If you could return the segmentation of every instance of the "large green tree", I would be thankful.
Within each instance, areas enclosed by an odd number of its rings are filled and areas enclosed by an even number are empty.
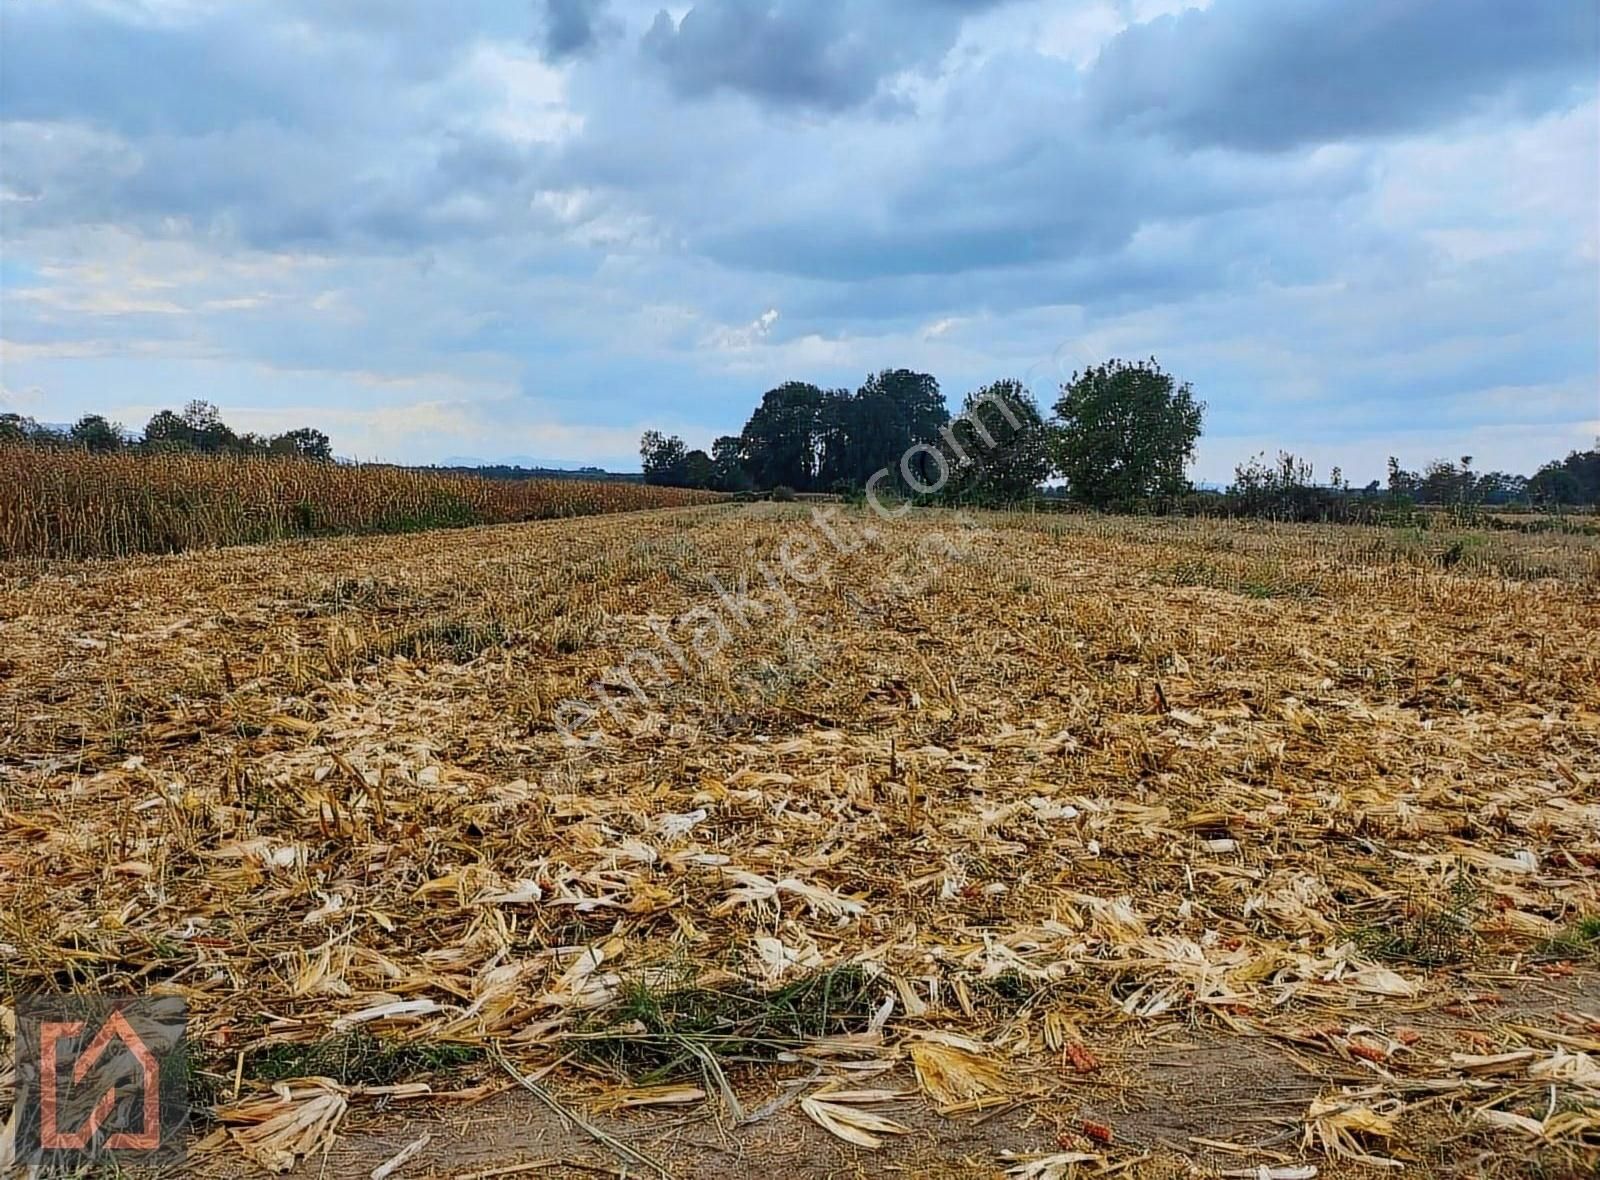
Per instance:
[[[855,477],[857,443],[863,424],[860,402],[846,389],[824,391],[818,406],[816,420],[816,460],[815,483],[820,488],[830,488],[856,482]]]
[[[787,382],[766,392],[739,435],[717,438],[710,453],[710,486],[727,491],[786,486],[801,491],[863,486],[878,469],[897,471],[901,457],[917,442],[933,443],[949,417],[934,377],[901,368],[870,375],[857,391],[821,388],[806,382]],[[648,432],[644,445],[647,450],[672,443],[657,432]],[[677,457],[665,452],[647,469],[670,469]],[[920,471],[930,461],[925,454],[915,457]]]
[[[801,382],[788,382],[764,393],[760,404],[752,414],[742,433],[743,450],[748,470],[757,487],[770,488],[784,486],[797,490],[811,490],[818,486],[824,433],[823,411],[831,396],[815,385]]]
[[[1067,482],[1068,495],[1080,502],[1106,507],[1180,494],[1189,487],[1185,474],[1201,432],[1205,405],[1194,398],[1191,386],[1164,372],[1153,358],[1138,362],[1110,361],[1072,375],[1056,404],[1055,465]]]
[[[302,427],[273,437],[267,441],[266,448],[270,454],[294,457],[324,462],[332,461],[333,455],[332,446],[328,435],[312,427]]]
[[[223,422],[216,405],[202,400],[188,402],[181,414],[168,410],[159,411],[148,423],[144,432],[145,445],[157,449],[190,449],[213,453],[241,450],[239,437]]]
[[[13,412],[0,414],[0,442],[15,443],[32,442],[39,431],[38,424],[32,419]]]
[[[143,441],[147,448],[165,450],[192,448],[191,431],[180,414],[164,409],[152,416],[143,433]]]
[[[70,429],[70,436],[74,444],[95,453],[106,453],[118,450],[123,446],[123,432],[120,424],[112,422],[99,414],[88,414],[79,419]]]
[[[868,377],[856,394],[858,409],[850,481],[859,487],[880,468],[896,470],[902,457],[917,443],[936,443],[941,428],[950,420],[937,380],[930,375],[906,369],[887,369]],[[912,471],[924,485],[931,481],[931,457],[920,449],[911,460]]]
[[[189,444],[202,451],[213,453],[239,450],[239,441],[236,433],[222,421],[218,407],[212,403],[196,399],[187,403],[181,417],[188,431]]]
[[[649,484],[683,486],[686,478],[687,448],[682,439],[676,436],[667,436],[656,430],[648,430],[641,437],[640,451],[644,481]]]
[[[683,485],[691,488],[704,489],[713,487],[715,480],[715,471],[713,461],[705,451],[697,448],[687,451],[683,463]]]
[[[1585,451],[1573,451],[1563,460],[1545,464],[1527,482],[1527,491],[1536,502],[1552,504],[1600,504],[1600,439],[1596,439],[1595,448]]]
[[[713,470],[713,487],[724,492],[740,492],[750,490],[753,486],[753,482],[746,468],[742,436],[721,436],[714,440],[711,453]]]
[[[1051,470],[1051,431],[1032,395],[1020,381],[1002,379],[968,395],[949,427],[952,444],[945,449],[950,467],[945,496],[959,501],[992,504],[1017,503],[1031,498]],[[919,457],[938,464],[931,452],[919,449],[915,457],[907,456],[911,467]],[[913,488],[928,482],[913,471]]]

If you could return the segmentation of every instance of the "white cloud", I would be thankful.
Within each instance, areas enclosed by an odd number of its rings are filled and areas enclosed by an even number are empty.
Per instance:
[[[459,77],[468,83],[482,86],[494,96],[491,102],[477,114],[481,124],[494,133],[517,144],[556,143],[582,132],[584,118],[567,104],[565,72],[546,64],[532,49],[491,42],[479,42],[461,65]]]
[[[737,327],[719,326],[706,335],[705,345],[712,350],[727,352],[747,352],[768,339],[781,315],[776,308],[769,308],[750,323]]]

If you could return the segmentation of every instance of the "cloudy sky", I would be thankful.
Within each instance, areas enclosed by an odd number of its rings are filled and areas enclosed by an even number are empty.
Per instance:
[[[1591,0],[728,0],[662,6],[653,0],[6,0],[0,31],[0,407],[56,422],[99,410],[137,427],[157,408],[203,396],[241,429],[323,425],[342,454],[407,461],[516,455],[637,467],[637,434],[653,425],[700,444],[738,429],[762,390],[789,377],[852,387],[871,369],[905,365],[936,373],[951,401],[983,380],[1017,375],[1049,402],[1060,379],[1087,361],[1154,354],[1211,405],[1196,475],[1222,481],[1247,454],[1283,445],[1365,480],[1385,462],[1473,454],[1479,466],[1526,470],[1600,435],[1600,11]]]

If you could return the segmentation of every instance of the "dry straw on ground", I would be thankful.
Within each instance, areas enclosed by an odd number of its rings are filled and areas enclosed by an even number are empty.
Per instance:
[[[574,755],[550,722],[560,700],[589,697],[631,650],[662,651],[723,608],[718,594],[797,535],[817,536],[805,508],[720,508],[8,572],[0,592],[0,934],[5,991],[154,989],[187,997],[220,1122],[213,1146],[279,1165],[324,1145],[348,1107],[390,1086],[467,1090],[509,1077],[608,1109],[664,1103],[727,1121],[759,1117],[763,1081],[796,1077],[807,1116],[865,1151],[894,1152],[908,1099],[884,1070],[908,1063],[922,1102],[959,1119],[1032,1095],[1069,1092],[1111,1036],[1176,1028],[1269,1040],[1325,1081],[1292,1147],[1316,1161],[1424,1162],[1452,1152],[1419,1128],[1442,1111],[1465,1142],[1584,1156],[1600,1118],[1600,1014],[1557,1012],[1534,1024],[1501,1023],[1490,997],[1509,982],[1569,971],[1600,942],[1600,592],[1583,538],[1500,537],[1442,569],[1436,539],[1357,530],[917,513],[892,524],[844,515],[880,535],[847,558],[823,547],[824,576],[745,624],[722,612],[731,642],[649,691],[650,717],[621,685],[605,743]],[[1109,1127],[1086,1121],[1054,1157],[1007,1161],[1014,1176],[1068,1175],[1136,1152]],[[1446,1037],[1428,1021],[1446,1011],[1466,1030]]]

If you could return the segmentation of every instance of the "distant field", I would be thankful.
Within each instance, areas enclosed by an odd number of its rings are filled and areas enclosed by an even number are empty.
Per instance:
[[[431,528],[501,523],[686,505],[717,500],[716,494],[618,481],[584,481],[566,478],[506,480],[387,466],[352,466],[291,460],[181,454],[91,454],[83,452],[0,446],[0,558],[82,558],[170,552],[326,534],[408,532]]]
[[[882,1174],[1053,1176],[1239,1174],[1366,1176],[1359,1159],[1405,1161],[1408,1175],[1591,1175],[1600,1132],[1600,542],[1590,537],[927,511],[886,522],[856,508],[757,504],[55,566],[0,565],[0,992],[168,988],[188,998],[198,1100],[222,1129],[195,1174],[238,1175],[239,1157],[278,1163],[338,1136],[330,1175],[365,1175],[428,1125],[438,1133],[416,1174],[489,1174],[531,1149],[530,1119],[590,1165],[644,1174],[760,1176]],[[475,1097],[511,1084],[511,1071],[542,1083],[613,1139],[564,1134],[520,1086],[477,1108],[425,1097],[393,1102],[381,1087],[417,1082]]]

